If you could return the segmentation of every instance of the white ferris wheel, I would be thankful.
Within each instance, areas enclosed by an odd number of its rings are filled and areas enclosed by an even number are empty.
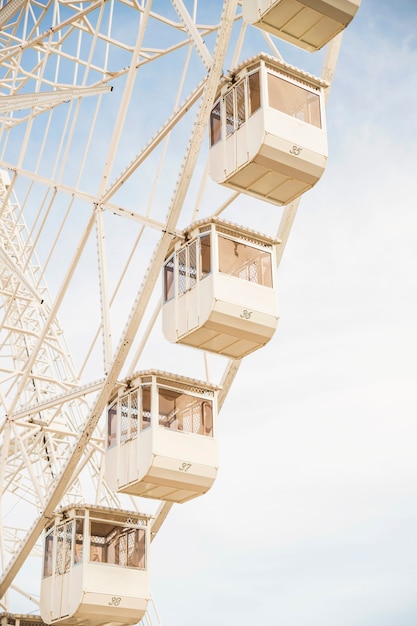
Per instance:
[[[20,614],[21,601],[32,602],[31,621],[97,625],[108,623],[157,625],[158,617],[152,614],[145,553],[174,504],[204,494],[214,481],[217,467],[215,447],[217,418],[244,356],[268,343],[277,323],[275,276],[301,197],[319,180],[327,160],[325,109],[344,28],[355,15],[361,0],[213,0],[3,0],[0,9],[0,230],[0,368],[1,496],[0,503],[1,609],[6,616]],[[144,591],[138,603],[122,590],[107,590],[105,579],[115,569],[136,573]],[[43,556],[44,568],[39,568],[40,599],[25,590],[25,569]],[[83,577],[92,576],[94,550],[107,567],[99,589],[85,591]],[[77,559],[77,544],[83,548],[81,566]]]

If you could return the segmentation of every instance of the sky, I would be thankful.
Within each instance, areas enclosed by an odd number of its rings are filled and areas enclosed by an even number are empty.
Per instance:
[[[417,4],[412,0],[365,0],[344,36],[327,109],[329,160],[325,173],[315,188],[303,197],[279,270],[280,321],[275,336],[267,346],[244,359],[219,418],[220,467],[216,483],[205,496],[174,508],[152,546],[152,591],[163,624],[171,626],[218,626],[266,624],[293,626],[414,626],[417,621],[417,456],[414,449],[417,436],[416,399],[417,229],[415,178],[417,163]]]
[[[151,547],[151,589],[163,626],[253,626],[257,624],[299,626],[414,626],[417,622],[417,498],[416,411],[417,221],[414,193],[417,162],[417,1],[362,0],[360,9],[344,35],[327,108],[329,161],[321,181],[303,197],[278,271],[280,320],[274,338],[262,349],[244,358],[219,416],[220,467],[215,484],[207,494],[185,504],[174,506]],[[286,44],[284,60],[316,74],[323,53],[310,54]],[[169,354],[178,365],[188,349],[174,345]],[[248,213],[253,205],[242,197],[241,205]],[[264,219],[271,206],[257,208]]]

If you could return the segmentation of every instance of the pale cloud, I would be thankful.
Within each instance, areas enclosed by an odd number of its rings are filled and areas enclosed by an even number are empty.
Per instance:
[[[172,626],[272,623],[287,626],[414,626],[417,616],[416,576],[417,464],[414,445],[417,437],[416,398],[417,224],[414,195],[416,158],[414,101],[416,97],[415,29],[417,12],[412,2],[393,8],[384,3],[364,0],[357,17],[345,34],[328,107],[330,161],[321,182],[303,198],[279,271],[280,322],[274,338],[266,347],[245,359],[220,415],[220,468],[216,483],[206,496],[175,509],[154,546],[156,580],[154,584]],[[249,202],[243,202],[243,217],[250,215]],[[261,207],[263,219],[268,208]]]

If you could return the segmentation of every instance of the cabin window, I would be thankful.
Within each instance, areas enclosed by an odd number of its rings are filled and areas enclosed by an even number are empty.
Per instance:
[[[83,562],[83,558],[84,528],[84,519],[76,519],[75,535],[74,556],[74,564],[78,564]]]
[[[108,408],[108,430],[107,447],[111,447],[116,444],[117,428],[117,402],[115,402]]]
[[[132,438],[131,433],[131,429],[133,432],[137,432],[137,428],[136,424],[135,424],[131,425],[131,421],[129,407],[129,394],[127,394],[119,399],[120,413],[120,443],[122,444],[127,442]],[[137,414],[136,417],[136,422],[137,424]]]
[[[231,89],[226,95],[224,99],[226,116],[226,136],[228,136],[234,132],[235,128],[234,102],[234,89]]]
[[[203,434],[207,436],[213,436],[213,411],[212,402],[207,400],[202,402]]]
[[[219,100],[213,108],[211,112],[210,123],[210,145],[212,146],[216,144],[221,138],[221,104]]]
[[[112,404],[108,411],[108,448],[116,444],[117,439],[116,435],[117,423],[117,407],[119,404],[120,410],[120,443],[122,444],[135,439],[138,435],[138,429],[144,430],[151,425],[151,400],[150,385],[144,385],[141,387],[130,391]],[[140,416],[140,425],[139,422],[139,414]]]
[[[164,427],[173,430],[196,434],[200,434],[208,436],[213,436],[212,400],[203,400],[203,399],[181,392],[161,387],[158,388],[159,406],[159,424]]]
[[[249,75],[248,81],[249,93],[249,116],[251,116],[255,111],[259,109],[261,105],[260,94],[260,75],[259,70]]]
[[[142,409],[141,416],[141,430],[145,430],[147,428],[151,425],[151,388],[149,384],[147,385],[143,385],[141,388]]]
[[[91,521],[91,528],[90,551],[90,562],[103,563],[125,567],[134,567],[140,569],[145,569],[145,529],[126,527],[112,524],[111,522]]]
[[[44,557],[43,570],[43,576],[47,577],[52,575],[53,551],[54,539],[54,528],[52,528],[45,537]]]
[[[197,281],[197,240],[193,240],[177,252],[178,282],[178,294],[179,296],[195,286]]]
[[[224,103],[226,119],[226,136],[229,136],[241,127],[246,122],[246,114],[245,91],[246,80],[244,79],[235,85],[224,97]]]
[[[178,259],[179,276],[178,283],[179,287],[178,296],[193,288],[197,283],[199,279],[205,278],[211,271],[210,247],[210,232],[192,241],[178,251],[177,255]]]
[[[119,400],[120,410],[120,443],[122,444],[131,440],[137,436],[138,429],[137,424],[138,413],[137,412],[137,390],[124,396]]]
[[[237,84],[235,89],[236,97],[236,129],[238,129],[245,123],[246,119],[245,96],[245,81],[242,80]]]
[[[196,250],[197,242],[195,240],[178,251],[177,255],[178,259],[178,295],[181,295],[196,285],[197,273],[197,257]]]
[[[188,284],[187,286],[189,290],[194,287],[197,281],[197,240],[193,240],[188,246]]]
[[[56,527],[55,534],[55,548],[56,552],[55,569],[55,575],[61,575],[69,571],[72,561],[72,534],[73,522],[72,520]]]
[[[234,277],[268,287],[272,287],[272,259],[270,251],[254,247],[242,241],[235,240],[219,235],[218,239],[219,243],[219,271]]]
[[[320,101],[319,93],[315,93],[297,84],[295,84],[275,74],[268,72],[268,100],[269,106],[306,123],[321,128]]]
[[[178,296],[182,295],[197,285],[198,281],[203,279],[211,273],[211,233],[207,232],[192,240],[181,248],[165,262],[164,269],[164,302],[175,296],[174,283],[178,284]]]
[[[203,279],[211,273],[211,236],[209,232],[205,234],[200,236],[200,265],[199,278]]]
[[[164,263],[164,301],[167,301],[173,298],[175,293],[174,290],[175,287],[174,282],[174,270],[175,266],[174,259],[174,254]]]
[[[67,573],[72,565],[82,562],[83,548],[83,520],[78,518],[75,522],[75,542],[73,536],[74,520],[69,520],[51,529],[45,537],[43,575],[44,577],[51,576],[53,572],[53,552],[55,548],[55,575],[62,575]]]
[[[216,103],[211,112],[210,123],[210,146],[215,145],[221,138],[221,128],[222,124],[221,119],[223,109],[226,120],[226,137],[230,135],[240,128],[253,113],[260,108],[261,104],[260,89],[260,72],[256,71],[243,79],[231,88],[223,98],[223,104],[220,100]]]
[[[187,284],[187,250],[185,246],[184,248],[180,249],[177,255],[178,263],[178,295],[185,293]]]

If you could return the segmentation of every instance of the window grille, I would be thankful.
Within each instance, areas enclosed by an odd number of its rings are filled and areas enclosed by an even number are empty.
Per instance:
[[[226,95],[224,99],[226,116],[226,137],[233,133],[235,129],[234,126],[234,91],[232,88]]]
[[[130,439],[136,438],[138,433],[138,419],[139,405],[138,390],[130,392]]]
[[[178,253],[178,295],[185,293],[187,287],[186,284],[187,269],[186,256],[186,248],[181,248]]]
[[[195,286],[197,277],[197,240],[195,240],[188,245],[188,266],[189,282],[188,287],[189,289]]]
[[[61,575],[69,571],[72,560],[72,521],[71,521],[57,527],[56,534],[56,555],[55,574]]]
[[[120,443],[124,443],[129,440],[129,397],[130,396],[126,395],[120,399]]]
[[[236,129],[240,128],[244,124],[246,120],[245,93],[245,81],[242,80],[235,88],[236,96]]]

